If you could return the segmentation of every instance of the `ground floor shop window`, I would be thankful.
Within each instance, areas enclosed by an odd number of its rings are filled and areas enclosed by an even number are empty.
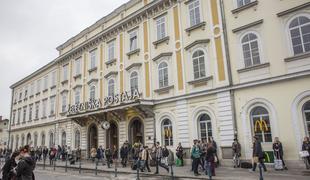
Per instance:
[[[303,109],[303,111],[305,122],[307,135],[310,136],[310,101],[308,101],[304,104]]]
[[[200,115],[198,119],[199,127],[200,139],[202,140],[206,140],[209,138],[207,137],[212,137],[212,125],[210,116],[207,114],[203,114],[201,115]]]
[[[165,119],[162,124],[162,128],[163,140],[163,145],[168,146],[172,146],[173,144],[173,134],[172,123],[169,119]]]
[[[252,124],[252,131],[254,135],[258,137],[261,142],[272,142],[272,135],[269,115],[268,110],[261,106],[256,106],[258,107],[253,108],[250,115],[251,120]]]

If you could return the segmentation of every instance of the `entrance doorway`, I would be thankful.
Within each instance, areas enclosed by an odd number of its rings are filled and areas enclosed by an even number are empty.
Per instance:
[[[90,155],[90,152],[92,148],[96,148],[97,150],[98,146],[98,129],[96,125],[94,124],[89,127],[88,138],[88,151]]]
[[[139,142],[142,142],[140,143],[144,144],[144,127],[142,122],[140,118],[136,118],[132,120],[129,126],[129,142],[132,144]]]
[[[106,142],[106,148],[108,148],[112,149],[114,145],[118,148],[118,128],[116,123],[114,122],[110,122],[110,127],[107,131]]]

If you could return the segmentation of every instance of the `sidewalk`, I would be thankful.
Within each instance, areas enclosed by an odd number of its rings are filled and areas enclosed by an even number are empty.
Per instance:
[[[242,180],[259,179],[259,175],[258,170],[255,172],[250,172],[246,169],[228,167],[224,167],[220,166],[222,167],[216,168],[216,176],[211,179],[221,180],[219,179],[227,180]],[[295,169],[286,171],[276,171],[269,167],[268,172],[264,173],[264,179],[298,180],[310,180],[310,170],[303,169],[299,170]],[[111,173],[115,174],[115,166],[116,164],[117,174],[130,174],[132,175],[137,173],[137,171],[131,170],[129,163],[126,168],[121,167],[121,164],[117,162],[112,164],[111,168],[109,168],[105,165],[104,167],[101,162],[98,163],[97,172],[98,174],[105,173]],[[191,167],[189,166],[177,167],[173,166],[173,176],[177,179],[206,179],[208,178],[203,172],[199,172],[203,175],[198,176],[194,176],[192,171],[190,171]],[[146,177],[152,177],[157,176],[165,178],[171,177],[171,168],[169,174],[165,169],[161,168],[159,170],[159,175],[154,175],[155,167],[151,167],[152,173],[140,172],[140,175]],[[86,172],[95,174],[96,164],[88,161],[83,161],[81,164],[81,171],[82,173]],[[58,172],[65,172],[66,162],[58,160],[56,164],[55,170]],[[69,165],[69,162],[67,162],[67,172],[76,171],[78,174],[80,164],[79,162],[74,165]],[[53,171],[54,167],[49,165],[49,161],[46,161],[45,170]],[[43,161],[37,161],[37,169],[42,170],[43,168]]]

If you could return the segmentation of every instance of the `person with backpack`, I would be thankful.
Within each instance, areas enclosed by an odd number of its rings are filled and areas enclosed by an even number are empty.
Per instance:
[[[12,171],[17,165],[15,159],[19,154],[20,153],[16,151],[16,152],[13,153],[10,159],[7,160],[2,168],[2,180],[9,180],[14,179],[15,175],[12,172]]]
[[[275,137],[275,139],[273,145],[274,157],[275,155],[276,160],[280,160],[282,161],[283,169],[287,170],[287,168],[283,159],[283,147],[281,142],[280,142],[278,137]]]
[[[20,158],[18,164],[17,162],[17,166],[15,169],[16,176],[16,180],[33,180],[35,179],[33,171],[34,171],[35,167],[35,160],[30,156],[29,151],[29,147],[27,144],[20,152],[19,156]]]
[[[192,166],[194,173],[195,176],[201,175],[198,172],[198,168],[200,160],[200,156],[201,154],[198,144],[198,140],[196,139],[192,142],[194,142],[193,146],[191,150],[191,157],[193,161],[192,164],[193,162]]]

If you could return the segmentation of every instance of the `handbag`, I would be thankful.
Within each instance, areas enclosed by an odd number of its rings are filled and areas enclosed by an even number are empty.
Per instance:
[[[308,157],[309,156],[309,152],[307,151],[303,151],[299,152],[300,157],[303,158]]]
[[[253,161],[254,163],[258,163],[259,161],[257,156],[255,156],[254,158],[253,156]]]

